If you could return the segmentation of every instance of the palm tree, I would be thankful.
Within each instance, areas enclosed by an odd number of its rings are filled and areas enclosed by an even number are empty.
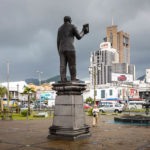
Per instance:
[[[32,88],[25,86],[25,88],[23,92],[23,94],[27,94],[28,96],[28,106],[29,116],[30,114],[30,101],[31,101],[30,97],[32,93],[36,93],[35,92],[33,87],[30,87]]]
[[[86,103],[88,103],[92,104],[93,103],[93,99],[91,97],[87,97],[89,98],[86,98]]]
[[[7,88],[5,87],[0,86],[0,94],[1,106],[1,113],[3,110],[3,99],[6,94],[7,94]]]

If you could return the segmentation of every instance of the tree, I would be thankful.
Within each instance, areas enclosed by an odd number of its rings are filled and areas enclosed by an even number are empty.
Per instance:
[[[7,88],[5,87],[0,86],[0,94],[1,106],[1,111],[3,111],[3,99],[4,97],[7,93]]]
[[[86,103],[88,103],[92,104],[93,103],[93,99],[91,97],[87,97],[89,98],[86,98]]]
[[[30,111],[30,105],[31,97],[32,93],[36,93],[35,92],[33,87],[30,87],[32,88],[25,86],[25,88],[23,92],[23,94],[27,94],[28,96],[28,108],[29,116],[31,114]]]

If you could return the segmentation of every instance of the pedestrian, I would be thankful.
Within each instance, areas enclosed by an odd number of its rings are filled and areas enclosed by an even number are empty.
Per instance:
[[[93,126],[99,125],[98,124],[98,118],[99,108],[98,110],[97,105],[94,105],[94,107],[92,111],[93,117]]]

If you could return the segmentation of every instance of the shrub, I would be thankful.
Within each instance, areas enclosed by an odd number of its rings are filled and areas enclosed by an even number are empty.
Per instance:
[[[21,112],[21,115],[25,117],[26,115],[27,117],[27,111],[29,115],[29,113],[28,110],[25,110]]]
[[[6,108],[5,106],[3,109],[4,112],[7,112],[8,110],[7,106]]]
[[[88,112],[88,116],[93,116],[92,109],[93,111],[93,108],[89,108]]]
[[[92,104],[93,103],[93,99],[91,97],[87,97],[89,98],[86,98],[86,103],[88,103]]]

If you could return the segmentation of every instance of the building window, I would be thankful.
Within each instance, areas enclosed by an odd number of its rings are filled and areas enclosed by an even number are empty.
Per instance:
[[[105,90],[101,90],[101,98],[105,98]]]
[[[113,94],[112,88],[110,91],[109,89],[109,95],[112,96]]]

